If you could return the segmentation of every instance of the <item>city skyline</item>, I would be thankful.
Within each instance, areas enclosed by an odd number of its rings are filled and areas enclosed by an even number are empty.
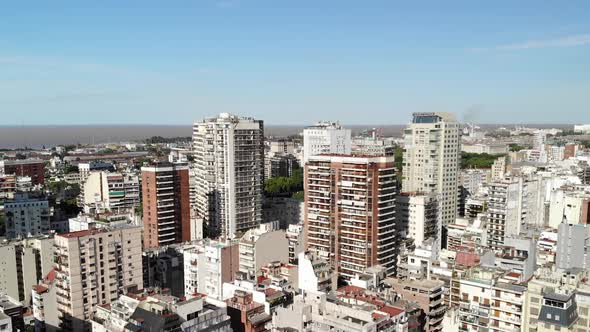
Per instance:
[[[5,4],[0,29],[12,32],[4,36],[0,58],[0,106],[9,116],[2,123],[6,125],[131,124],[187,124],[223,112],[252,116],[270,124],[303,125],[316,120],[338,119],[347,124],[370,122],[404,124],[413,111],[448,111],[456,113],[458,120],[485,123],[570,122],[590,122],[585,95],[590,83],[584,74],[589,64],[590,26],[585,16],[589,3],[543,4],[532,2],[482,4],[466,2],[407,4],[378,1],[360,8],[348,2],[297,3],[277,5],[267,1],[202,1],[165,6],[145,1],[140,5],[101,4],[100,8],[72,2],[58,8],[42,4],[32,7],[19,4]]]

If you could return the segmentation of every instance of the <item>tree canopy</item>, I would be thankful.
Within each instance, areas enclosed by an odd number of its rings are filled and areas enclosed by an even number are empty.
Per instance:
[[[265,191],[267,195],[274,196],[282,196],[292,194],[303,190],[303,169],[295,169],[291,177],[278,177],[267,179],[265,183]]]
[[[484,153],[480,154],[474,153],[470,153],[462,152],[461,159],[461,168],[465,169],[466,168],[491,168],[491,167],[496,159],[502,156],[501,154],[495,155]]]

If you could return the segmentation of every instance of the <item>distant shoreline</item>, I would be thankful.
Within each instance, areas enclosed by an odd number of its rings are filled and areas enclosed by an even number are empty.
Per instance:
[[[140,141],[153,136],[172,137],[187,137],[192,135],[192,125],[125,125],[27,125],[23,126],[13,125],[0,125],[0,149],[11,149],[28,147],[36,149],[44,146],[47,148],[59,145],[78,144],[97,144],[121,142],[133,142]],[[394,136],[401,137],[402,131],[406,124],[386,125],[351,125],[343,124],[352,130],[355,134],[367,129],[380,128],[384,136]],[[275,125],[265,124],[265,136],[283,137],[299,134],[305,126],[295,125]],[[571,124],[556,124],[552,125],[544,124],[516,124],[520,126],[526,126],[540,128],[573,128]],[[513,128],[515,124],[479,124],[481,128],[486,129],[502,127]]]

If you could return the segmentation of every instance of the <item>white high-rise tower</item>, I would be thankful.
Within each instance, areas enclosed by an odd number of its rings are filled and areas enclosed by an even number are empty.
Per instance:
[[[244,118],[222,112],[218,117],[208,118],[194,124],[193,131],[193,144],[194,156],[193,173],[194,177],[191,201],[195,218],[207,224],[210,237],[222,236],[233,238],[256,226],[261,222],[262,214],[262,198],[264,167],[263,121],[250,118]]]
[[[458,182],[460,167],[461,142],[460,137],[460,127],[452,114],[435,112],[437,113],[414,113],[412,122],[404,131],[403,179],[402,184],[404,192],[436,193],[439,200],[439,215],[443,226],[454,222],[457,216],[458,202]]]

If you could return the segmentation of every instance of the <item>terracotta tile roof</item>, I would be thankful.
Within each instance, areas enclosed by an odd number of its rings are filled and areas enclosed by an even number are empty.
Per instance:
[[[405,310],[391,306],[387,305],[385,305],[379,309],[379,311],[387,313],[390,317],[394,317],[399,315],[405,311]]]

